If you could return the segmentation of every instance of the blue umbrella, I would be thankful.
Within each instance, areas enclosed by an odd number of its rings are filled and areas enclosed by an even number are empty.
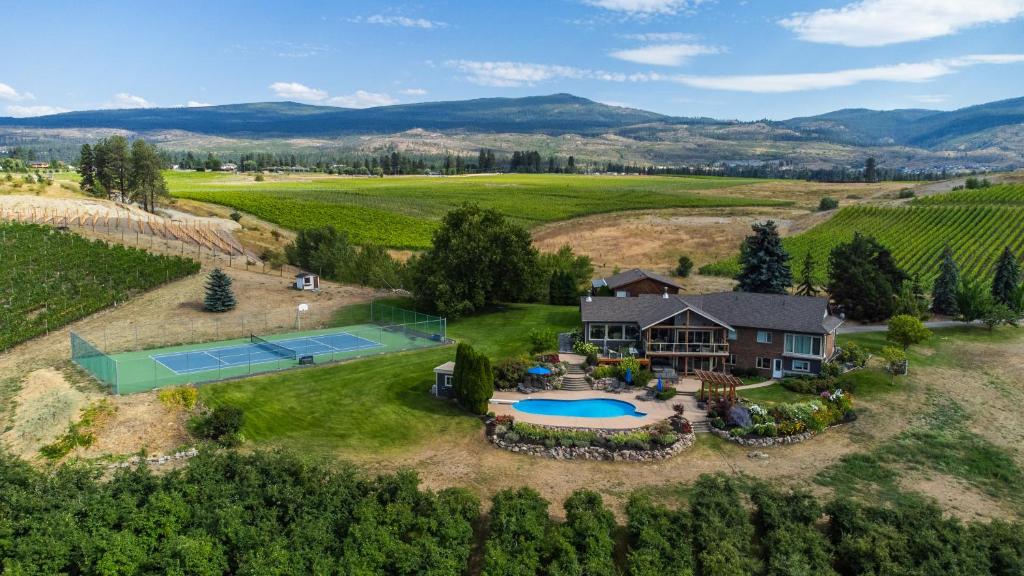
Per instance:
[[[626,371],[625,379],[627,384],[631,384],[632,382],[632,375],[631,368],[627,368],[627,373]]]
[[[546,376],[552,374],[552,371],[550,369],[540,366],[536,366],[528,369],[527,373],[534,375]]]
[[[660,392],[663,390],[663,385],[662,378],[659,374],[657,381],[657,391]]]

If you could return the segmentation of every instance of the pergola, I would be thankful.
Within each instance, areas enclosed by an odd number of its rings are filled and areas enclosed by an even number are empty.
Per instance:
[[[722,399],[727,398],[732,402],[736,402],[737,398],[736,387],[742,385],[742,381],[738,378],[730,374],[699,369],[694,371],[694,375],[701,381],[701,396],[703,396],[705,385],[708,387],[707,399],[709,403],[715,399]]]

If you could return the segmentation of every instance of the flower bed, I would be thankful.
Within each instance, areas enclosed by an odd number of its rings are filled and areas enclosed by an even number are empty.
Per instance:
[[[822,392],[818,399],[805,402],[780,404],[767,409],[756,404],[742,402],[735,404],[719,401],[709,411],[712,433],[724,439],[746,446],[768,446],[801,442],[830,427],[854,420],[856,416],[852,406],[852,396],[838,389],[832,392]]]
[[[487,438],[497,447],[514,452],[525,453],[558,459],[614,460],[639,461],[661,460],[673,456],[692,445],[694,437],[691,425],[680,413],[665,421],[639,428],[628,430],[558,427],[516,422],[512,416],[499,416],[487,422]]]

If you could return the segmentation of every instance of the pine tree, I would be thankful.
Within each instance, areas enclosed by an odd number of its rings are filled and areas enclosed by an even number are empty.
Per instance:
[[[752,226],[754,234],[746,238],[742,247],[742,270],[737,279],[739,283],[737,290],[747,292],[785,294],[792,283],[792,276],[788,263],[790,257],[783,247],[776,225],[772,220],[762,224],[756,224]]]
[[[80,185],[82,190],[91,193],[93,189],[95,180],[95,173],[94,160],[91,146],[88,144],[83,144],[81,148],[78,164],[79,172],[81,176]]]
[[[1006,247],[1003,252],[997,264],[995,275],[992,283],[991,292],[993,297],[996,302],[1009,306],[1014,306],[1014,297],[1021,280],[1021,275],[1020,266],[1015,256],[1009,247]]]
[[[484,355],[473,350],[474,360],[472,367],[474,377],[469,383],[464,406],[472,412],[478,414],[486,414],[488,402],[493,395],[494,389],[493,385],[494,381],[492,366],[488,358]]]
[[[947,245],[943,252],[939,275],[933,286],[932,293],[932,304],[931,309],[934,313],[950,316],[958,315],[957,297],[960,287],[960,278],[959,269],[953,257],[952,250]]]
[[[220,269],[216,268],[209,274],[206,285],[206,294],[204,302],[204,306],[207,311],[214,312],[225,312],[233,309],[236,305],[236,301],[231,287],[232,283],[231,278]]]
[[[810,297],[817,296],[819,290],[815,284],[813,276],[815,264],[812,254],[809,250],[805,256],[801,272],[801,280],[796,289],[796,294]]]

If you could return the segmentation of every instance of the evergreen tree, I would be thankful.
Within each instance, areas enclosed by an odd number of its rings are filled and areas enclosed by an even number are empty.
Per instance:
[[[452,378],[453,393],[455,398],[458,403],[462,404],[467,396],[468,379],[467,375],[473,371],[472,365],[474,360],[472,347],[468,344],[464,343],[459,343],[457,347],[455,365]]]
[[[739,283],[737,290],[747,292],[785,294],[792,283],[792,276],[788,263],[790,257],[783,247],[775,222],[770,220],[763,224],[753,224],[752,229],[754,234],[747,237],[742,246],[742,270],[737,279]]]
[[[872,238],[856,233],[851,241],[835,247],[829,255],[829,283],[827,289],[834,302],[842,307],[844,312],[849,318],[866,321],[875,321],[887,319],[893,314],[896,293],[901,289],[906,276],[895,264],[889,251]]]
[[[1006,306],[1013,306],[1015,294],[1021,280],[1020,264],[1008,245],[1004,250],[997,264],[991,290],[992,295],[995,301]]]
[[[935,313],[950,316],[958,315],[957,294],[960,289],[960,277],[958,265],[955,261],[950,247],[946,246],[943,251],[939,275],[935,281],[932,291],[932,303],[931,310]]]
[[[813,278],[815,264],[812,253],[808,251],[805,256],[801,271],[801,279],[799,284],[796,289],[796,294],[810,297],[817,296],[819,290],[816,285]]]
[[[209,275],[206,284],[206,293],[204,302],[204,306],[207,311],[214,312],[225,312],[233,309],[236,305],[236,301],[231,286],[233,280],[219,268],[214,268]]]
[[[876,158],[870,157],[865,160],[864,181],[870,183],[878,182],[877,167]]]
[[[78,162],[78,168],[81,176],[80,183],[81,190],[92,194],[95,182],[95,169],[93,155],[91,146],[87,143],[82,145]]]
[[[464,404],[467,409],[476,414],[486,414],[489,401],[494,392],[494,380],[492,367],[489,359],[484,355],[473,350],[474,360],[472,365],[473,377],[469,383]]]

